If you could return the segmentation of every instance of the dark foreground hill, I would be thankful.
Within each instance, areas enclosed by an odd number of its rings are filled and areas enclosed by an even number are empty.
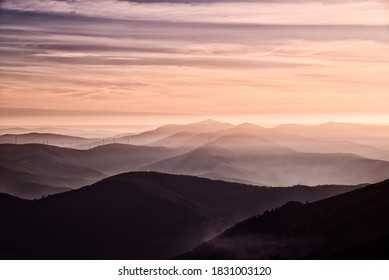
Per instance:
[[[110,177],[90,186],[32,201],[19,200],[8,196],[4,196],[7,202],[7,211],[0,213],[3,228],[0,232],[0,258],[5,259],[166,259],[181,254],[210,239],[237,222],[267,209],[277,207],[291,199],[299,201],[313,201],[358,188],[354,187],[340,186],[272,188],[258,187],[186,176],[170,175],[151,172],[133,172]]]
[[[21,207],[27,203],[29,201],[27,200],[21,199],[4,193],[0,193],[0,218],[5,216],[5,214],[8,214],[8,211],[12,211],[16,209],[17,207]]]
[[[192,251],[182,256],[183,259],[270,259],[274,258],[281,259],[389,259],[389,180],[380,183],[313,203],[303,204],[296,202],[290,202],[278,209],[249,219],[234,226],[216,238],[196,248]]]

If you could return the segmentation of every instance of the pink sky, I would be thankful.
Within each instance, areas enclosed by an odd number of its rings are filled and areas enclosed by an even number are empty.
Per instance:
[[[98,125],[106,119],[106,126],[130,123],[152,123],[157,113],[160,121],[179,122],[211,116],[228,120],[260,120],[264,123],[297,122],[318,122],[342,120],[360,122],[389,123],[389,26],[389,6],[386,1],[253,1],[249,2],[219,1],[204,1],[191,3],[169,3],[158,0],[148,4],[125,1],[107,1],[91,6],[90,1],[3,1],[0,40],[1,59],[0,64],[0,122],[2,126],[19,126],[75,124]],[[104,116],[94,113],[87,111],[105,111]],[[59,114],[55,111],[69,111],[69,114]],[[82,110],[83,114],[71,114]],[[117,116],[118,112],[123,112],[123,116]]]

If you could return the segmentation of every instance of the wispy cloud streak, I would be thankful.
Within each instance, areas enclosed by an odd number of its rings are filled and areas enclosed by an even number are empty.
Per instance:
[[[249,2],[227,1],[176,1],[171,2],[145,1],[151,3],[107,0],[91,5],[91,1],[30,1],[6,0],[1,3],[0,30],[0,79],[1,85],[0,108],[35,108],[78,111],[82,110],[124,112],[157,112],[205,114],[318,113],[324,114],[343,113],[384,113],[389,105],[387,90],[389,86],[388,76],[389,50],[388,9],[384,1],[253,1]]]
[[[354,24],[379,25],[388,25],[388,18],[385,10],[387,6],[384,1],[376,1],[372,0],[362,1],[275,1],[235,2],[231,1],[223,2],[194,2],[174,3],[168,2],[138,3],[127,1],[107,0],[92,4],[88,1],[77,0],[73,1],[37,0],[4,0],[2,6],[7,9],[81,15],[87,16],[117,19],[148,20],[158,20],[180,22],[251,23],[266,24]]]

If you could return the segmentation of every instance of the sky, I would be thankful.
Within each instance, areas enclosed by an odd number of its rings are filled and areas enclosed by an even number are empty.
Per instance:
[[[0,4],[0,126],[151,126],[169,122],[180,123],[208,118],[214,118],[235,123],[247,121],[265,124],[291,123],[317,123],[331,121],[389,124],[389,2],[385,0],[253,0],[249,1],[231,0],[146,0],[142,1],[108,0],[104,1],[2,0]]]

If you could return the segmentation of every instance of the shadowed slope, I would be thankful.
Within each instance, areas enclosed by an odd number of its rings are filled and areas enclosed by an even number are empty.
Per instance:
[[[124,172],[132,171],[137,169],[144,165],[163,159],[174,156],[180,153],[179,151],[162,147],[153,147],[118,144],[110,144],[108,145],[100,146],[84,152],[82,160],[87,165],[111,175]]]
[[[140,145],[144,145],[153,143],[165,138],[173,135],[179,133],[193,133],[197,134],[201,133],[205,133],[222,130],[233,127],[230,123],[224,123],[212,120],[205,120],[203,121],[186,125],[179,125],[171,124],[163,126],[151,131],[147,131],[133,136],[127,136],[119,138],[118,141],[122,143],[127,140],[129,144]],[[153,146],[159,146],[158,144]]]
[[[6,225],[7,231],[1,233],[1,258],[53,259],[154,259],[165,258],[186,250],[200,242],[208,235],[212,235],[212,231],[218,232],[224,220],[205,208],[167,191],[152,183],[141,179],[120,176],[101,181],[92,186],[50,197],[42,200],[29,203],[26,208],[17,215]],[[27,234],[28,238],[21,238]]]
[[[323,187],[313,188],[309,187],[273,188],[258,187],[192,177],[146,172],[136,172],[122,174],[105,179],[95,184],[76,190],[29,202],[21,207],[17,206],[10,212],[0,234],[0,258],[8,259],[165,259],[180,254],[209,239],[238,221],[270,208],[278,206],[291,199],[302,201],[320,199],[336,193],[354,189],[357,187]]]
[[[291,124],[285,125],[281,125],[275,128],[275,130],[285,133],[290,133],[301,136],[308,137],[320,140],[347,141],[371,146],[389,151],[389,126],[367,125],[362,124],[344,123],[328,122],[328,123],[317,125],[295,125]]]
[[[234,136],[239,142],[237,143],[245,147],[246,143],[245,139],[249,136],[267,140],[285,147],[288,147],[300,152],[315,153],[352,153],[364,157],[381,160],[389,160],[389,151],[381,148],[364,144],[353,143],[353,141],[360,139],[370,139],[374,145],[374,142],[385,144],[384,143],[389,140],[389,135],[385,136],[387,127],[379,127],[359,125],[326,124],[317,126],[282,125],[272,129],[248,123],[244,123],[239,125],[222,130],[205,133],[195,133],[197,132],[186,133],[180,132],[150,144],[151,146],[174,147],[180,147],[188,151],[214,141],[221,137],[227,137]],[[360,127],[364,131],[372,131],[372,135],[358,131]],[[367,141],[360,141],[363,143],[371,143]]]
[[[69,177],[90,179],[102,178],[105,174],[83,163],[83,154],[87,151],[82,151],[65,148],[61,148],[53,146],[38,144],[26,144],[22,145],[6,144],[2,144],[0,147],[0,158],[5,159],[0,162],[5,167],[26,172],[48,176]]]
[[[268,140],[250,135],[230,135],[221,137],[211,143],[202,146],[190,152],[143,167],[142,170],[151,170],[175,174],[185,174],[205,177],[215,179],[224,179],[237,182],[254,182],[254,184],[279,186],[286,186],[300,183],[308,185],[329,184],[359,184],[363,182],[372,183],[384,180],[389,172],[389,162],[369,159],[351,154],[341,154],[301,153]]]
[[[28,200],[22,199],[8,194],[2,193],[0,191],[0,218],[3,219],[8,213],[8,211],[12,211],[20,207],[28,202]]]
[[[147,164],[176,155],[178,152],[174,150],[165,148],[135,146],[131,145],[113,144],[102,146],[88,150],[77,150],[66,148],[61,148],[49,145],[35,144],[13,145],[15,144],[0,144],[0,167],[2,167],[0,174],[0,178],[3,183],[1,190],[8,193],[19,196],[29,198],[35,198],[35,195],[52,194],[60,190],[58,187],[55,191],[48,190],[45,186],[72,188],[77,188],[94,182],[110,175],[135,170],[146,164]],[[20,189],[22,183],[24,191]],[[28,187],[38,191],[29,190]]]
[[[61,179],[54,177],[49,177],[41,175],[32,174],[25,172],[18,171],[6,168],[0,166],[0,176],[1,180],[0,185],[0,192],[2,192],[16,196],[22,198],[30,199],[39,198],[46,195],[54,194],[70,190],[70,188],[63,187],[57,186],[61,183]]]
[[[380,183],[313,203],[303,205],[297,202],[291,202],[276,210],[249,219],[236,225],[213,240],[198,247],[191,252],[181,257],[185,259],[265,259],[272,258],[295,259],[388,259],[389,215],[389,180]]]
[[[72,146],[83,145],[97,141],[93,139],[71,136],[58,134],[48,133],[40,133],[32,132],[34,133],[18,134],[10,134],[0,135],[0,144],[42,144],[46,144],[63,147],[68,147]]]

